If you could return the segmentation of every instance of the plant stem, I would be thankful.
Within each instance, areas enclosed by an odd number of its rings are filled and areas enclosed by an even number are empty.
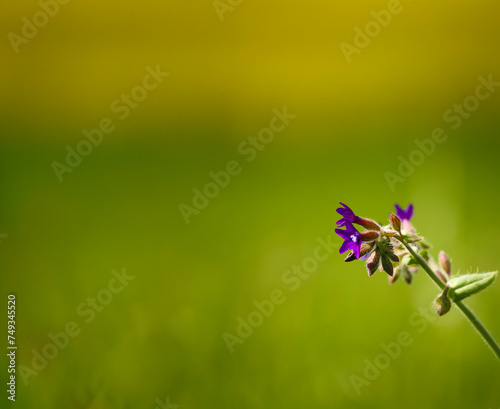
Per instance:
[[[500,347],[488,330],[485,327],[478,318],[472,311],[472,310],[460,301],[459,302],[455,302],[455,304],[469,321],[483,339],[488,345],[496,356],[500,359]],[[413,257],[421,266],[440,289],[444,290],[446,286],[440,279],[424,259],[399,235],[393,236],[402,243],[406,247]]]

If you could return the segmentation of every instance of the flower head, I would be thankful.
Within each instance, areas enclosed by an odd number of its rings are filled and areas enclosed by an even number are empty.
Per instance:
[[[335,229],[336,234],[345,240],[340,248],[339,253],[341,254],[349,250],[353,251],[357,259],[360,255],[360,250],[362,243],[362,236],[360,232],[356,229],[350,221],[344,221],[345,230],[339,229]]]
[[[354,213],[348,206],[341,202],[339,202],[343,207],[339,208],[336,210],[342,217],[343,218],[335,223],[339,226],[345,226],[347,222],[348,223],[352,223],[356,220],[356,215]]]
[[[339,202],[343,207],[337,209],[337,212],[343,217],[335,223],[339,226],[345,226],[349,223],[354,223],[359,225],[366,229],[371,230],[379,231],[381,228],[381,226],[373,220],[362,217],[357,216],[348,206],[341,202]]]
[[[402,221],[406,220],[410,221],[413,215],[413,204],[409,204],[409,205],[406,209],[402,209],[398,204],[395,204],[396,214]]]

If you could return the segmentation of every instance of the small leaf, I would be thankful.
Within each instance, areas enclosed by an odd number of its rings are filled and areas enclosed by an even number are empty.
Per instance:
[[[383,269],[389,276],[393,276],[394,269],[390,259],[388,256],[384,255],[383,257],[382,255],[381,261]]]
[[[398,256],[391,252],[390,252],[388,253],[387,254],[387,255],[393,262],[398,263],[400,262],[400,260]]]
[[[448,294],[450,299],[455,302],[460,301],[487,288],[495,279],[498,273],[499,272],[489,272],[487,273],[469,274],[451,278],[446,285],[450,288]]]

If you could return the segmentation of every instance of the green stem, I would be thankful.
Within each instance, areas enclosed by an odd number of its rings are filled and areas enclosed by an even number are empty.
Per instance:
[[[500,347],[488,330],[485,327],[474,313],[466,305],[460,301],[454,303],[462,312],[483,339],[488,345],[496,356],[500,359]],[[422,267],[440,289],[444,290],[446,286],[439,278],[425,260],[399,235],[393,236],[402,243],[406,247],[413,257]]]

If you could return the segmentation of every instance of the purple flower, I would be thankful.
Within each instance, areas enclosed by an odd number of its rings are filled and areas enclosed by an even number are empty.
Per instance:
[[[336,234],[345,240],[340,248],[339,253],[341,254],[349,250],[352,250],[358,259],[360,255],[360,250],[362,242],[362,237],[360,232],[356,230],[352,223],[348,221],[344,221],[344,225],[346,228],[346,230],[339,229],[335,229]]]
[[[348,223],[354,223],[357,218],[357,217],[354,213],[348,206],[341,202],[339,202],[343,207],[336,209],[336,210],[342,217],[343,218],[335,223],[339,226],[345,226],[347,222]]]
[[[409,205],[406,209],[402,209],[398,204],[395,204],[396,214],[402,221],[406,220],[410,221],[413,215],[413,204],[409,204]]]

